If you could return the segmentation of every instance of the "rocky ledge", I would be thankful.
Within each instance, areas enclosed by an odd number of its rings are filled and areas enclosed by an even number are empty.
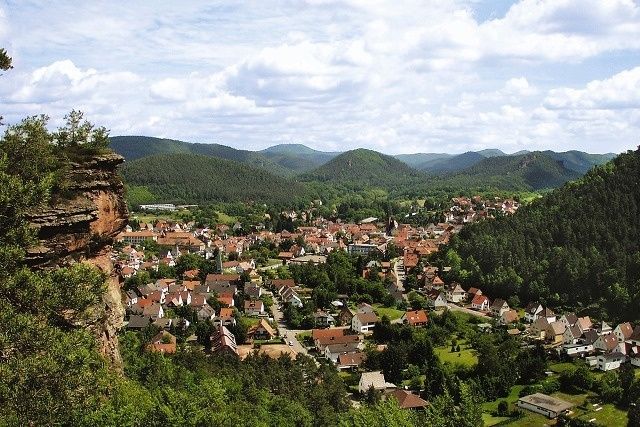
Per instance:
[[[66,192],[66,197],[58,199],[49,207],[30,213],[29,218],[31,225],[37,232],[39,244],[27,252],[27,263],[34,268],[48,268],[67,265],[76,262],[88,262],[98,267],[108,276],[107,289],[101,305],[92,309],[90,318],[79,326],[88,328],[95,334],[104,355],[117,367],[121,364],[117,340],[117,330],[123,325],[124,309],[121,302],[118,278],[112,271],[112,265],[110,260],[111,244],[115,236],[124,229],[128,218],[128,212],[124,196],[124,186],[117,172],[117,166],[124,162],[124,158],[114,153],[88,157],[85,161],[71,163],[70,184]]]

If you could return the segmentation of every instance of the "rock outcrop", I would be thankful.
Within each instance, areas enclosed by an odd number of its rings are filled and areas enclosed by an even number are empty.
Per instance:
[[[65,189],[65,197],[57,199],[50,207],[29,214],[30,224],[37,230],[39,244],[27,252],[27,263],[34,268],[45,268],[68,265],[75,262],[88,262],[98,267],[108,276],[107,287],[101,306],[93,309],[89,318],[78,326],[86,327],[94,333],[100,345],[101,351],[116,367],[122,365],[117,340],[117,330],[123,325],[124,311],[121,301],[119,280],[113,271],[110,257],[113,238],[126,227],[128,212],[124,196],[124,187],[116,169],[125,159],[119,155],[112,153],[90,157],[84,161],[71,164],[69,187]]]

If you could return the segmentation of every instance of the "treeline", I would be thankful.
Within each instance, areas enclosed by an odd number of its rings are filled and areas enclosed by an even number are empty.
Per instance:
[[[615,319],[637,320],[640,312],[640,187],[640,151],[630,151],[619,156],[607,165],[596,167],[577,182],[570,183],[521,209],[513,216],[475,224],[465,228],[452,242],[448,250],[443,250],[435,257],[441,262],[452,265],[453,269],[448,278],[470,285],[481,284],[484,291],[493,297],[509,298],[515,295],[525,302],[538,300],[553,306],[567,305],[574,308],[592,305],[593,314],[608,315]]]

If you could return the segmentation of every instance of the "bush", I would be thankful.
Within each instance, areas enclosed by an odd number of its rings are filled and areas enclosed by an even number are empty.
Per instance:
[[[503,416],[507,414],[508,414],[509,406],[508,402],[504,400],[503,400],[499,402],[497,412],[499,416]]]

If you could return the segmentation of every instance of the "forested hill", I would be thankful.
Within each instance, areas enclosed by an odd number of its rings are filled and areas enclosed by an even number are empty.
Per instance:
[[[273,173],[284,176],[291,175],[292,171],[286,167],[280,165],[258,152],[236,149],[225,145],[215,144],[191,143],[182,141],[142,136],[117,136],[110,138],[110,145],[112,149],[123,156],[128,161],[134,160],[158,154],[196,154],[230,160],[261,168]]]
[[[474,180],[502,180],[505,184],[510,183],[519,187],[528,187],[534,190],[558,187],[570,180],[578,178],[581,174],[568,169],[560,162],[553,159],[547,154],[539,152],[533,152],[516,156],[502,156],[486,158],[473,166],[457,174],[457,176],[464,176]]]
[[[616,155],[612,153],[602,154],[591,154],[579,151],[572,150],[572,151],[563,152],[545,151],[543,152],[556,160],[561,162],[566,168],[583,174],[593,167],[607,162],[615,157]]]
[[[271,174],[267,171],[236,162],[212,157],[192,154],[161,154],[142,158],[126,163],[122,169],[122,173],[128,185],[135,190],[146,189],[155,197],[148,201],[199,203],[204,202],[254,201],[264,203],[291,203],[305,194],[305,187],[286,178]]]
[[[260,151],[259,153],[277,164],[294,172],[305,172],[321,166],[340,154],[339,152],[324,152],[315,150],[301,144],[279,144]]]
[[[303,176],[303,180],[311,181],[315,180],[330,183],[361,186],[362,188],[371,187],[378,187],[388,189],[394,189],[409,185],[413,182],[426,178],[423,174],[413,169],[399,160],[372,150],[362,149],[356,149],[341,154],[320,167]]]
[[[540,300],[554,306],[567,304],[574,308],[591,305],[587,311],[597,315],[599,310],[605,310],[613,319],[640,319],[640,206],[640,150],[624,153],[608,164],[594,168],[581,179],[567,184],[519,211],[513,216],[466,226],[454,240],[446,257],[454,266],[453,278],[469,284],[481,284],[483,289],[489,296],[506,298],[516,295],[524,302]]]

